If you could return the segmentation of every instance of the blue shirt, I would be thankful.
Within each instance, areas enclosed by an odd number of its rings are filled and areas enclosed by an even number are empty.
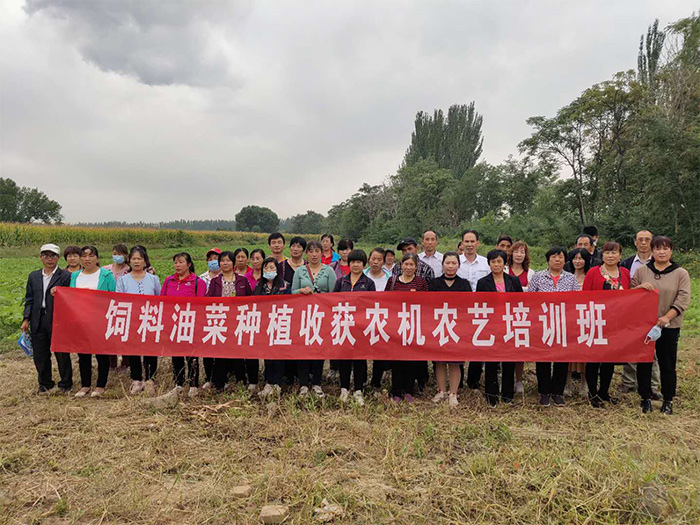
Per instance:
[[[127,273],[118,279],[116,285],[116,292],[123,293],[146,295],[160,295],[161,284],[157,276],[156,276],[147,272],[141,281],[138,281],[132,277],[131,273]]]

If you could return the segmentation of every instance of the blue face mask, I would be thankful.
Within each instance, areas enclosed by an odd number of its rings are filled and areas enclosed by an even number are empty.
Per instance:
[[[273,280],[277,276],[277,272],[273,271],[271,272],[264,272],[263,274],[263,278],[267,280]]]
[[[119,265],[124,264],[125,260],[125,256],[121,255],[113,255],[113,263]]]
[[[654,326],[654,327],[650,329],[645,339],[645,344],[658,340],[661,337],[662,333],[661,327],[657,325]]]
[[[217,260],[212,260],[207,262],[210,271],[218,271],[220,270],[219,261]]]

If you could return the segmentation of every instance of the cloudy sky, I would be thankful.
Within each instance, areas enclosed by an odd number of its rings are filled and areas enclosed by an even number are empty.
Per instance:
[[[0,175],[25,186],[38,187],[61,204],[67,222],[232,218],[243,205],[256,204],[273,208],[282,218],[311,209],[324,212],[350,195],[364,182],[378,184],[397,169],[410,139],[415,112],[474,101],[484,120],[484,160],[496,164],[517,151],[517,143],[530,134],[524,120],[531,115],[551,115],[591,84],[608,79],[617,71],[635,68],[639,37],[656,17],[662,26],[692,13],[695,1],[432,1],[403,2],[321,1],[316,2],[172,0],[0,0]]]

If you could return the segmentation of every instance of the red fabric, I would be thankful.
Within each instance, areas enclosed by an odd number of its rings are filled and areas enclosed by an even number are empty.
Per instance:
[[[467,361],[651,362],[655,346],[643,344],[645,335],[656,320],[658,292],[627,290],[616,293],[589,292],[509,293],[469,292],[456,293],[438,292],[362,292],[220,298],[185,298],[125,294],[60,287],[55,297],[52,350],[60,352],[135,355],[186,355],[202,357],[289,359],[354,359]],[[318,331],[302,329],[302,316],[308,323],[315,311],[323,314]],[[252,309],[260,314],[258,323],[247,323],[254,329],[245,332],[242,321]],[[563,307],[566,333],[546,329],[558,325]],[[355,308],[351,318],[343,314],[343,308]],[[224,340],[212,335],[221,329]],[[183,320],[191,320],[189,329]],[[145,331],[147,326],[160,328]],[[524,328],[518,321],[530,324]],[[387,341],[378,328],[380,324]]]
[[[528,286],[528,271],[524,270],[525,271],[522,271],[520,275],[516,276],[512,268],[509,268],[509,274],[518,278],[520,281],[522,287],[525,288]]]
[[[605,279],[602,274],[602,266],[596,266],[598,267],[591,268],[584,279],[582,290],[587,291],[602,290],[605,283]],[[630,290],[631,282],[630,273],[628,269],[620,266],[619,268],[619,278],[621,279],[623,290]]]

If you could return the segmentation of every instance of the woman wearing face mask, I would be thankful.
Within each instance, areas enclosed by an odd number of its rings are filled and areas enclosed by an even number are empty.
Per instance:
[[[221,253],[221,249],[213,247],[206,253],[207,266],[207,270],[198,277],[204,281],[207,290],[208,290],[211,280],[221,274],[218,258]]]
[[[583,284],[583,291],[602,290],[630,290],[630,275],[628,270],[619,265],[622,253],[621,245],[615,242],[606,242],[602,249],[602,256],[603,264],[592,268],[587,274]],[[616,400],[608,394],[614,371],[614,363],[609,362],[603,363],[594,363],[590,362],[585,364],[585,375],[588,387],[588,395],[591,405],[596,408],[602,408],[605,402],[617,404]],[[600,377],[600,385],[597,384]]]
[[[292,287],[292,294],[300,294],[309,295],[317,293],[328,293],[334,289],[336,281],[336,275],[330,266],[321,263],[322,247],[319,241],[311,241],[307,244],[306,251],[308,262],[295,270]],[[309,384],[313,391],[319,398],[324,396],[321,384],[323,365],[323,360],[300,360],[296,362],[300,384],[300,395],[304,396],[309,393]]]
[[[135,246],[129,252],[128,261],[131,271],[118,279],[116,285],[116,292],[144,295],[160,295],[161,285],[159,279],[154,275],[147,272],[146,268],[150,266],[150,261],[146,252],[140,247]],[[129,356],[130,372],[132,383],[130,390],[130,395],[136,395],[144,389],[149,396],[154,396],[156,392],[153,380],[157,369],[157,356]]]
[[[449,406],[454,407],[459,405],[458,398],[458,390],[462,372],[460,366],[464,363],[458,362],[435,362],[435,372],[438,391],[436,396],[433,398],[433,402],[438,403],[447,399]],[[442,268],[442,275],[432,280],[429,285],[429,291],[449,292],[471,292],[472,290],[468,281],[458,276],[457,273],[460,265],[459,254],[456,252],[447,252],[443,255]],[[447,391],[447,382],[449,374],[449,394]]]
[[[485,366],[485,395],[488,406],[496,407],[500,400],[505,403],[512,403],[514,395],[515,369],[515,362],[501,362],[501,385],[499,389],[498,378],[498,362],[487,362]],[[523,292],[522,286],[519,279],[504,272],[505,265],[507,258],[506,252],[496,249],[490,251],[487,255],[487,259],[491,272],[477,281],[476,292]]]
[[[403,400],[409,403],[414,401],[413,395],[416,380],[424,364],[419,361],[394,361],[392,367],[392,378],[391,393],[393,401],[397,403]],[[410,252],[403,255],[401,262],[401,268],[402,272],[398,277],[392,276],[387,284],[386,291],[410,291],[415,292],[428,291],[428,283],[416,274],[419,262],[418,255]]]
[[[208,377],[218,391],[225,387],[230,371],[234,374],[237,381],[247,383],[249,391],[253,392],[257,389],[259,364],[258,359],[237,359],[217,358],[205,361],[205,372],[209,368],[213,371]],[[247,279],[235,270],[236,252],[224,251],[218,257],[221,273],[212,279],[207,293],[207,297],[242,297],[252,295],[252,290]]]
[[[591,268],[591,254],[584,248],[575,248],[568,253],[567,258],[567,262],[564,267],[564,270],[573,274],[576,278],[580,288],[582,289],[586,276]],[[567,379],[567,386],[565,391],[568,396],[573,383],[572,374],[577,374],[580,378],[580,384],[579,395],[584,397],[588,396],[588,391],[587,378],[585,373],[586,367],[586,363],[570,363]]]
[[[99,268],[99,256],[97,248],[93,246],[84,246],[81,250],[81,260],[82,270],[72,273],[70,286],[74,288],[108,291],[115,292],[116,286],[113,273],[105,268]],[[92,365],[92,354],[78,354],[81,383],[82,388],[75,394],[76,399],[84,397],[91,391]],[[104,394],[108,379],[109,371],[109,355],[95,355],[98,366],[98,373],[96,387],[91,393],[91,397],[100,397]]]
[[[245,275],[252,269],[248,266],[249,256],[249,251],[245,248],[239,248],[233,251],[234,257],[235,273],[238,275],[245,277]]]
[[[105,266],[104,269],[112,272],[114,276],[115,282],[122,276],[131,271],[126,261],[128,254],[128,248],[123,244],[117,244],[113,246],[112,255],[112,264]],[[109,356],[110,367],[114,369],[118,368],[118,359],[116,355],[111,355]],[[122,370],[129,366],[129,356],[122,356],[121,361]]]
[[[566,253],[563,247],[557,246],[552,246],[545,255],[549,269],[534,273],[528,291],[533,292],[579,291],[580,289],[575,277],[571,273],[564,271],[565,257]],[[548,407],[553,403],[557,407],[565,406],[564,393],[568,370],[568,363],[558,362],[553,363],[547,362],[537,362],[536,367],[538,389],[540,396],[539,406]]]
[[[258,282],[254,291],[254,295],[262,296],[291,294],[291,289],[288,285],[277,272],[278,264],[275,258],[269,257],[263,261],[262,268],[263,272],[261,278]],[[262,399],[266,399],[271,396],[279,396],[281,392],[281,386],[285,369],[286,360],[273,360],[265,359],[264,375],[266,384],[259,395]]]
[[[658,290],[658,317],[655,328],[661,332],[655,343],[661,378],[661,390],[663,397],[661,412],[670,416],[673,412],[673,398],[675,397],[677,377],[676,373],[677,347],[680,331],[685,311],[690,305],[691,284],[688,272],[679,266],[672,259],[674,245],[668,236],[654,236],[651,242],[652,258],[646,265],[637,268],[631,280],[631,288],[642,288],[649,291]],[[651,399],[652,395],[651,378],[652,362],[637,364],[638,389],[641,399],[642,413],[649,413],[652,409]]]
[[[206,285],[204,281],[196,276],[194,263],[189,253],[181,252],[173,256],[174,274],[164,280],[161,290],[160,296],[183,297],[204,297],[206,293]],[[168,395],[179,395],[184,391],[185,379],[185,366],[187,362],[187,381],[189,385],[188,397],[196,397],[199,392],[199,365],[198,358],[193,356],[172,356],[172,366],[175,386]]]
[[[251,269],[245,275],[246,279],[248,279],[251,289],[255,290],[258,282],[262,276],[262,268],[264,260],[266,257],[265,252],[261,249],[255,249],[250,252],[250,261]]]

